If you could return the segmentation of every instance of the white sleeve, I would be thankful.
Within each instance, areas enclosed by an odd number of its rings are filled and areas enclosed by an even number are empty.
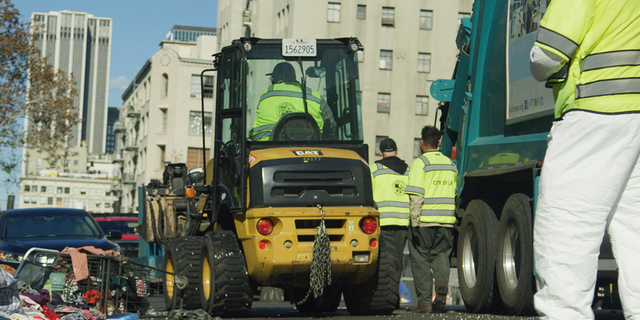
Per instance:
[[[548,80],[551,76],[557,72],[563,67],[564,63],[562,58],[554,53],[548,52],[536,45],[534,45],[530,52],[530,69],[533,76],[536,80],[540,81],[544,81]]]

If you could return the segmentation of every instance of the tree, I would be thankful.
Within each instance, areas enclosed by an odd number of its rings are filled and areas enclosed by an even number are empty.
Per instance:
[[[20,13],[9,0],[0,0],[0,170],[10,173],[21,160],[21,156],[16,154],[17,149],[24,146],[32,147],[49,154],[48,162],[53,165],[68,153],[69,143],[73,127],[81,121],[72,105],[77,94],[71,75],[67,76],[63,71],[54,69],[43,56],[33,40],[42,35],[37,25],[31,33],[29,23],[20,22]],[[23,119],[28,127],[25,132]]]

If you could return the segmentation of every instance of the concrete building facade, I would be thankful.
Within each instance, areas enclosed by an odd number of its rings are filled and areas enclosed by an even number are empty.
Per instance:
[[[84,121],[74,129],[71,147],[78,147],[83,143],[88,147],[89,153],[105,153],[105,147],[107,120],[109,73],[111,56],[112,18],[95,17],[91,14],[64,10],[65,11],[52,11],[48,13],[32,13],[31,21],[35,34],[35,44],[41,51],[43,56],[47,56],[55,69],[60,69],[69,74],[73,73],[73,79],[76,83],[78,95],[73,106]]]
[[[148,184],[151,179],[162,179],[165,162],[185,162],[189,168],[203,167],[202,146],[201,87],[200,74],[202,70],[213,68],[213,55],[217,50],[217,41],[215,36],[201,35],[195,42],[179,41],[160,41],[161,49],[148,60],[122,95],[123,105],[119,120],[113,125],[116,136],[116,150],[113,161],[120,167],[120,181],[113,189],[118,191],[122,200],[121,213],[137,212],[137,188]],[[204,79],[206,147],[211,145],[215,73],[207,73]],[[205,157],[209,159],[208,149]]]
[[[337,0],[329,1],[271,0],[249,1],[249,10],[245,11],[247,1],[219,0],[218,5],[218,40],[220,49],[235,39],[246,35],[246,26],[250,26],[250,36],[261,38],[323,38],[358,37],[365,49],[360,58],[360,83],[365,143],[369,144],[370,162],[379,159],[378,151],[379,141],[386,137],[392,138],[398,143],[399,156],[409,162],[420,155],[419,142],[421,128],[428,124],[433,125],[436,119],[437,101],[430,96],[430,85],[434,80],[451,78],[457,55],[455,40],[460,19],[470,15],[473,0],[438,1],[434,0],[404,1],[378,0]]]

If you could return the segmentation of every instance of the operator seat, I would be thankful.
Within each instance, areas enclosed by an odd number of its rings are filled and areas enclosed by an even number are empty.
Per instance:
[[[307,113],[301,112],[294,112],[292,113],[288,113],[281,117],[279,121],[276,124],[270,136],[269,141],[316,141],[320,139],[320,130],[314,118]]]

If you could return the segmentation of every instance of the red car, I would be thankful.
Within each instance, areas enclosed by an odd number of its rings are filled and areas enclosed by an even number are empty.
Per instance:
[[[130,258],[138,257],[139,236],[135,233],[134,229],[138,224],[138,218],[133,216],[104,216],[102,217],[95,217],[95,219],[105,234],[110,231],[118,231],[122,233],[122,238],[119,240],[113,240],[120,246],[121,254]]]

